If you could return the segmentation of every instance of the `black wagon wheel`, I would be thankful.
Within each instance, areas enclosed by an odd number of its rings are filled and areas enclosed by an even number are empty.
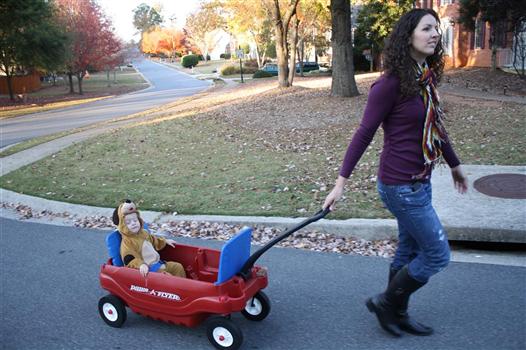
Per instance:
[[[243,336],[239,327],[231,320],[220,316],[215,316],[208,319],[206,325],[207,336],[210,342],[215,348],[219,349],[238,350],[243,341]]]
[[[270,312],[271,308],[270,300],[266,294],[262,291],[258,291],[254,296],[248,300],[246,304],[245,309],[241,311],[244,317],[252,321],[261,321],[267,317]]]
[[[109,294],[103,297],[99,300],[98,307],[100,315],[105,322],[110,326],[120,328],[126,320],[127,315],[125,305],[121,299],[114,295]]]

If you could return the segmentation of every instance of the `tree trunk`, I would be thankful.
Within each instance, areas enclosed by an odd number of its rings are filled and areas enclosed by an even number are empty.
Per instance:
[[[303,68],[303,63],[305,60],[305,38],[302,38],[301,40],[299,54],[300,52],[300,59],[301,65]]]
[[[203,59],[205,63],[207,62],[208,50],[208,44],[205,44],[204,46],[203,55]]]
[[[259,49],[257,43],[255,46],[256,59],[258,67],[258,69],[261,68],[262,64],[261,59],[259,53]]]
[[[76,93],[75,92],[74,89],[73,81],[73,77],[72,79],[73,74],[72,72],[68,72],[68,74],[67,72],[68,78],[70,89],[69,93],[72,94]]]
[[[497,65],[497,49],[494,45],[491,50],[491,71],[494,72],[496,71]]]
[[[83,95],[82,84],[83,78],[83,74],[81,73],[77,73],[78,86],[79,90],[79,94],[82,95]]]
[[[109,69],[106,71],[107,75],[107,87],[111,87],[110,76],[110,71]]]
[[[292,86],[295,74],[296,74],[296,54],[298,38],[298,32],[299,20],[296,15],[294,15],[292,36],[291,41],[290,53],[291,55],[289,65],[289,71],[288,80],[289,86]]]
[[[275,22],[276,46],[278,65],[278,81],[280,87],[288,87],[290,86],[288,78],[289,74],[288,68],[289,52],[287,43],[288,29],[289,24],[292,17],[296,12],[296,10],[299,0],[292,0],[290,5],[288,7],[286,12],[282,17],[280,9],[279,0],[274,0],[273,14],[273,18]]]
[[[14,95],[12,84],[12,75],[10,71],[10,66],[9,62],[6,57],[2,57],[6,59],[5,61],[0,61],[0,66],[3,66],[3,71],[5,72],[6,76],[8,91],[10,98],[10,100],[14,101],[15,100]]]
[[[514,28],[514,37],[512,49],[513,57],[513,66],[518,75],[522,79],[526,78],[525,62],[526,64],[526,35],[523,34],[526,30],[526,21],[518,21]]]
[[[6,67],[6,71],[5,69],[7,83],[9,96],[10,96],[10,100],[13,101],[15,100],[14,95],[12,84],[12,76],[9,71],[9,67]]]
[[[258,69],[260,69],[261,68],[263,64],[260,55],[260,45],[258,45],[258,43],[256,39],[256,35],[251,31],[252,38],[255,44],[256,58],[257,63],[258,65]]]
[[[297,51],[298,57],[300,76],[304,77],[304,73],[303,69],[304,65],[305,51],[304,38],[301,38],[299,41],[299,47]]]
[[[352,48],[351,27],[351,13],[350,2],[347,0],[331,0],[332,36],[332,49],[333,53],[332,62],[332,75],[331,96],[350,97],[359,95],[354,75],[353,52]]]
[[[495,73],[497,66],[497,48],[495,44],[496,36],[496,32],[495,27],[492,23],[491,25],[491,29],[492,28],[490,36],[490,40],[489,42],[491,50],[491,71]]]
[[[276,25],[276,48],[278,71],[278,83],[280,87],[289,87],[288,76],[288,57],[289,59],[288,47],[286,41],[287,33],[287,29],[284,30],[281,24]]]

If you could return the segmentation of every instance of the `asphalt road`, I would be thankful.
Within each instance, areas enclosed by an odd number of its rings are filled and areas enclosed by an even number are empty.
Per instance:
[[[32,114],[14,118],[5,119],[0,121],[0,148],[32,138],[51,134],[139,112],[171,102],[183,97],[191,95],[203,90],[211,84],[207,81],[202,81],[163,65],[146,60],[134,62],[136,68],[153,84],[150,88],[137,92],[116,97],[56,110]]]
[[[526,268],[483,264],[453,263],[412,298],[412,313],[416,318],[433,325],[437,333],[430,337],[405,336],[397,340],[385,334],[362,303],[368,296],[384,288],[388,265],[387,259],[303,251],[294,249],[274,248],[261,257],[259,264],[269,267],[269,287],[265,290],[272,302],[272,312],[263,322],[253,323],[238,315],[232,317],[244,333],[244,349],[458,349],[467,350],[522,349],[526,348]],[[98,275],[100,267],[106,258],[104,239],[107,232],[22,222],[0,218],[1,276],[1,297],[0,348],[8,349],[211,349],[203,325],[193,329],[163,323],[128,312],[128,318],[122,329],[108,327],[98,315],[97,302],[106,293],[99,286]],[[220,242],[180,238],[180,242],[204,246],[220,247]]]

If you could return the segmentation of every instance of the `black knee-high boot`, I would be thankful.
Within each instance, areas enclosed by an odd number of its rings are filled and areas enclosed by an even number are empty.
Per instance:
[[[366,300],[366,305],[369,311],[376,314],[376,316],[382,328],[386,331],[394,336],[399,337],[403,334],[398,324],[397,309],[399,302],[392,283],[389,284],[385,292],[372,297]]]
[[[396,309],[396,315],[398,323],[399,328],[411,334],[425,336],[430,335],[434,332],[432,328],[421,323],[415,320],[409,316],[408,311],[408,304],[411,293],[403,293],[403,298],[400,298],[399,302],[400,302]],[[404,273],[403,279],[406,280],[408,285],[414,285],[414,292],[425,284],[411,278],[407,272],[407,267],[405,267],[401,270],[404,270],[403,275]],[[389,273],[389,284],[393,280],[394,276],[401,272],[391,267]]]

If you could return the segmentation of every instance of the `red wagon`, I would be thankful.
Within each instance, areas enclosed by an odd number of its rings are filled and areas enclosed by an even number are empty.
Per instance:
[[[249,320],[260,321],[266,318],[271,308],[270,300],[262,290],[268,285],[267,271],[264,267],[254,266],[255,261],[267,250],[280,241],[305,226],[324,217],[330,211],[326,210],[319,212],[271,241],[250,256],[251,228],[245,228],[223,246],[221,251],[202,247],[178,244],[173,248],[168,245],[159,253],[164,261],[178,261],[185,267],[187,278],[176,277],[165,274],[150,272],[145,279],[138,270],[118,266],[112,257],[101,267],[100,280],[101,287],[111,293],[99,299],[99,312],[103,320],[112,327],[121,327],[126,320],[126,307],[139,314],[166,322],[192,327],[206,321],[208,339],[217,349],[238,349],[244,340],[241,330],[229,317],[232,313],[240,312]],[[120,239],[119,231],[113,231],[106,240]]]

